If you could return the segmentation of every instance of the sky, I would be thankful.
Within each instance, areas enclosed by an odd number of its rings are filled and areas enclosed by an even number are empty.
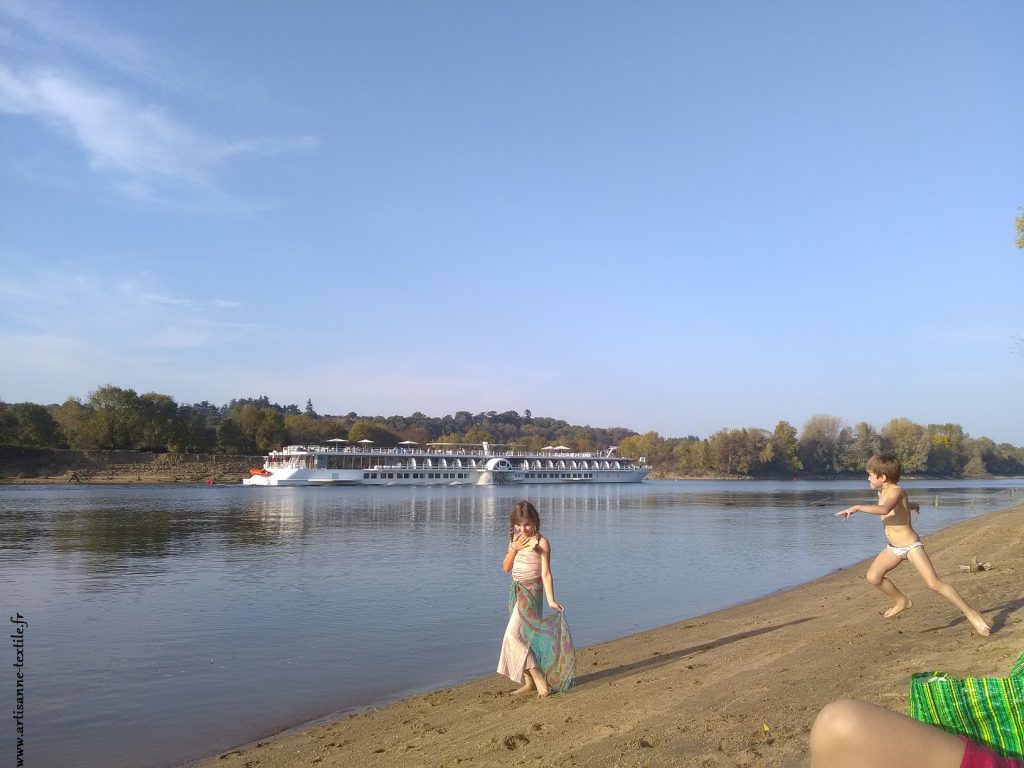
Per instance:
[[[1024,331],[1024,252],[1015,248],[1014,220],[1024,203],[1024,5],[1017,0],[817,2],[388,2],[0,0],[0,401],[58,403],[108,385],[171,395],[179,404],[261,396],[334,415],[526,411],[579,424],[705,437],[720,429],[803,424],[816,413],[881,427],[892,418],[961,425],[971,435],[1024,446],[1024,355],[1013,340]]]

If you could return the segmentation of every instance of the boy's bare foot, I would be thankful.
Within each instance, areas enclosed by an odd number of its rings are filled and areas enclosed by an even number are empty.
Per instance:
[[[991,631],[991,627],[977,611],[972,610],[966,614],[967,619],[972,625],[978,634],[986,637],[990,635]]]
[[[889,618],[893,617],[905,610],[909,609],[912,605],[912,601],[908,598],[902,601],[899,601],[883,613],[884,617]]]

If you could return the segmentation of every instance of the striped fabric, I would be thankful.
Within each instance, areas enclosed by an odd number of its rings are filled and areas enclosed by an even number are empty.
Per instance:
[[[942,672],[912,674],[910,688],[909,705],[910,715],[917,720],[935,725],[949,732],[965,736],[988,747],[1001,756],[1024,759],[1024,654],[1021,654],[1007,678],[972,678],[956,679]]]

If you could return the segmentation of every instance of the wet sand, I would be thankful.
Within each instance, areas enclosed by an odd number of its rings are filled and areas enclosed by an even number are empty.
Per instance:
[[[915,600],[912,608],[889,620],[882,617],[886,599],[863,579],[868,560],[813,582],[756,601],[580,650],[576,683],[569,693],[547,698],[509,696],[513,683],[494,675],[322,724],[306,726],[201,761],[202,768],[290,768],[300,766],[443,766],[675,766],[716,767],[807,766],[807,736],[818,709],[833,698],[858,697],[904,712],[911,673],[939,669],[958,676],[1005,675],[1024,646],[1024,505],[970,520],[929,536],[924,542],[940,577],[953,585],[994,626],[991,638],[978,637],[957,609],[926,588],[913,567],[905,563],[892,574],[893,581]],[[976,557],[993,569],[974,573],[959,570]],[[495,660],[502,630],[495,628]]]

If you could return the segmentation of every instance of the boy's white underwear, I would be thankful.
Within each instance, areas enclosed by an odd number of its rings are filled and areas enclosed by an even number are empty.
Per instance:
[[[919,547],[923,547],[923,543],[919,540],[907,546],[903,547],[896,547],[891,545],[887,546],[887,549],[901,559],[905,560],[908,559],[908,553],[912,550]]]

